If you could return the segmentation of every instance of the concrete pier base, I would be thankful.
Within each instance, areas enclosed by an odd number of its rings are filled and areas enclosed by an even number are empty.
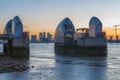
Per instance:
[[[20,57],[26,57],[24,58],[28,57],[29,59],[29,32],[24,32],[22,36],[22,37],[13,38],[15,37],[11,34],[12,35],[6,34],[0,34],[0,39],[3,40],[3,54],[0,56],[5,56]]]
[[[26,36],[25,38],[21,38],[15,39],[13,41],[13,51],[11,55],[12,57],[23,58],[29,58],[29,39],[26,39]]]
[[[12,44],[12,40],[8,40],[8,42],[3,44],[3,55],[6,56],[10,56],[13,50]]]
[[[28,48],[26,47],[13,47],[13,51],[11,55],[12,57],[19,58],[29,58],[29,46]]]
[[[81,56],[79,55],[88,56],[107,56],[107,47],[98,47],[100,46],[96,47],[85,47],[77,46],[75,50],[76,55]]]
[[[71,56],[107,56],[107,47],[106,46],[102,47],[87,47],[72,45],[59,45],[55,44],[55,53],[60,55]]]

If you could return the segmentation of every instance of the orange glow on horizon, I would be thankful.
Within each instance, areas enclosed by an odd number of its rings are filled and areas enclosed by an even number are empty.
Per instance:
[[[31,29],[31,28],[23,31],[28,31],[31,39],[31,35],[36,35],[38,40],[39,38],[39,33],[41,33],[46,32],[46,36],[49,31],[51,35],[52,34],[53,39],[54,37],[54,30],[48,30],[41,28],[43,29],[37,29],[35,28]]]
[[[34,29],[29,29],[28,31],[30,32],[30,36],[33,35],[37,35],[37,40],[39,36],[40,31],[41,32],[47,32],[45,33],[50,32],[50,34],[52,34],[53,39],[54,37],[55,29],[51,30],[41,29],[32,28]],[[111,27],[107,28],[104,28],[103,31],[107,33],[106,34],[107,39],[110,39],[110,36],[113,36],[113,39],[115,39],[115,29]],[[118,28],[117,31],[118,36],[120,37],[120,28]]]
[[[103,31],[107,33],[106,34],[107,39],[110,39],[110,36],[113,36],[113,39],[116,39],[115,30],[115,28],[114,27],[110,27],[108,28],[104,28]],[[120,28],[118,26],[117,33],[117,34],[119,37],[120,39]]]

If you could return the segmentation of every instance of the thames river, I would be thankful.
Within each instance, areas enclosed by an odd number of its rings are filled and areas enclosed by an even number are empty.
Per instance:
[[[0,80],[120,80],[120,43],[108,43],[108,56],[106,57],[68,57],[55,55],[54,50],[54,43],[48,43],[50,44],[42,43],[31,43],[30,46],[30,58],[29,60],[25,60],[23,59],[19,61],[26,63],[30,66],[30,70],[29,68],[28,70],[21,72],[1,73],[0,76]]]

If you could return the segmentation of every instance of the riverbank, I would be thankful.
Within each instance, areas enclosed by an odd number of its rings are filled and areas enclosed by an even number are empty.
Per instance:
[[[17,72],[21,71],[19,72],[24,71],[30,68],[27,63],[28,60],[25,61],[25,59],[23,62],[18,59],[15,59],[11,57],[1,56],[0,57],[0,73],[4,73],[13,72]]]

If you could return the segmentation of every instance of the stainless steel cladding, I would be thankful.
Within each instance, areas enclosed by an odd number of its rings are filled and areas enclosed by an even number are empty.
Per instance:
[[[4,29],[4,33],[7,34],[12,34],[12,20],[13,19],[9,20]]]
[[[17,38],[21,38],[22,36],[23,30],[23,26],[21,20],[18,16],[15,16],[13,20],[14,33],[14,37]]]
[[[69,18],[66,18],[62,20],[57,27],[55,33],[55,42],[65,42],[67,41],[65,40],[70,41],[70,39],[73,39],[74,37],[75,29],[73,24]],[[67,40],[68,38],[69,40]]]
[[[89,22],[89,37],[97,37],[98,33],[101,32],[102,32],[102,24],[100,20],[96,17],[92,17]]]

